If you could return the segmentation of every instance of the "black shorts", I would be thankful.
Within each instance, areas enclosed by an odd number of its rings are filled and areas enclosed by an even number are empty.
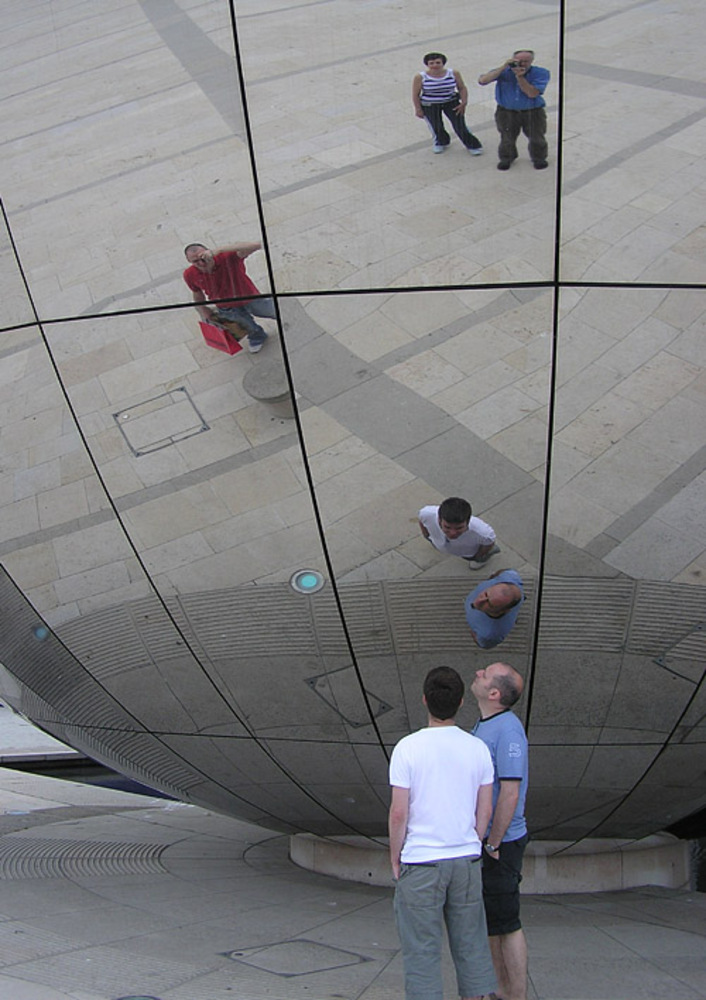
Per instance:
[[[526,835],[516,840],[502,843],[499,850],[499,860],[494,859],[484,851],[482,865],[483,897],[485,906],[488,935],[493,936],[509,934],[521,928],[520,913],[520,898],[519,885],[522,879],[522,864],[524,851],[530,837]]]

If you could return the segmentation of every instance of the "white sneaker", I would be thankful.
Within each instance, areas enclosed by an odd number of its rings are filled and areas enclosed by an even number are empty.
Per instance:
[[[433,152],[436,154],[440,154],[444,152],[446,148],[447,147],[435,143],[433,146]]]
[[[249,352],[253,354],[257,353],[261,350],[265,343],[268,338],[268,334],[263,331],[261,331],[264,336],[262,340],[254,342],[250,336],[248,338],[248,346]]]
[[[475,571],[480,569],[488,563],[488,562],[493,556],[501,551],[497,545],[494,545],[490,552],[481,560],[473,559],[468,561],[470,571]]]
[[[478,156],[482,155],[484,151],[482,145],[481,147],[469,148],[468,151],[472,156]]]

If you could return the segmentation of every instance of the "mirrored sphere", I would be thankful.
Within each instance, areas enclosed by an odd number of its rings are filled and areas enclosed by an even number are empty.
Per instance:
[[[265,10],[258,0],[187,5],[125,0],[91,16],[84,4],[10,1],[0,14],[13,53],[4,69],[0,378],[0,697],[39,726],[89,756],[174,797],[283,831],[378,836],[386,833],[389,753],[400,738],[426,723],[420,688],[428,668],[448,663],[470,684],[475,671],[501,658],[524,674],[523,716],[531,746],[530,830],[535,838],[642,837],[706,808],[706,297],[703,102],[697,7],[661,3],[619,10],[612,0],[569,6],[560,25],[554,5],[499,0],[482,11],[462,0],[415,5],[337,0]],[[538,163],[535,140],[518,129],[517,157],[499,172],[496,86],[475,81],[530,43],[546,83],[548,168]],[[424,53],[441,46],[467,93],[466,120],[484,155],[470,156],[458,131],[439,154],[411,96]],[[489,548],[487,563],[456,551],[448,535],[426,537],[422,512],[454,497],[468,500]],[[497,645],[481,642],[466,613],[513,571],[525,595]],[[470,729],[477,715],[469,693],[458,723]],[[491,594],[487,628],[499,628]]]

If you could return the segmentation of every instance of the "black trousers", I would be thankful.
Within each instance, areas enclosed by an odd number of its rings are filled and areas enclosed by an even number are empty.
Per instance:
[[[500,135],[498,155],[500,161],[510,162],[518,157],[516,142],[521,130],[528,139],[529,154],[532,161],[536,162],[547,161],[548,146],[545,136],[547,123],[545,110],[543,107],[524,110],[511,110],[497,105],[495,116],[496,126]]]
[[[456,95],[453,99],[447,102],[428,105],[422,105],[422,109],[433,133],[435,143],[441,146],[447,146],[450,142],[450,137],[444,126],[442,115],[446,115],[459,139],[467,149],[482,148],[482,144],[474,134],[467,128],[463,114],[457,114],[454,109],[458,106],[460,98]]]

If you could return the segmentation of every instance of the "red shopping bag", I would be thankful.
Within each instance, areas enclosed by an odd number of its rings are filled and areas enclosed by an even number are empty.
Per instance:
[[[243,350],[238,340],[230,331],[205,321],[199,321],[199,325],[205,342],[210,346],[231,355]]]

